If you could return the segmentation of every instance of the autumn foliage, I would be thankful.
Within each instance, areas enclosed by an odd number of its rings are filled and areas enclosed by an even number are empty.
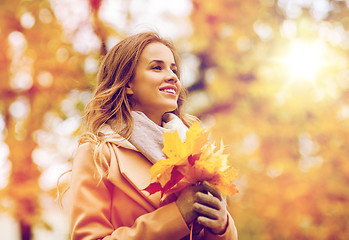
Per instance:
[[[212,139],[223,139],[225,146],[223,156],[220,147],[209,149],[206,155],[191,144],[190,151],[185,150],[189,143],[202,145],[201,139],[184,143],[175,136],[168,135],[164,141],[176,142],[181,148],[163,150],[169,155],[169,162],[161,161],[153,169],[154,181],[159,174],[167,178],[159,180],[162,189],[175,171],[174,183],[193,173],[179,172],[179,161],[185,160],[189,164],[205,163],[201,166],[207,170],[211,163],[205,156],[219,152],[219,160],[239,170],[238,178],[233,181],[240,193],[228,198],[228,205],[237,226],[239,238],[244,240],[253,239],[269,240],[280,239],[348,239],[349,231],[349,92],[348,54],[349,48],[348,25],[348,1],[331,0],[317,1],[255,0],[225,0],[209,1],[191,0],[190,6],[188,35],[175,40],[177,47],[182,52],[184,67],[191,69],[192,75],[183,75],[183,81],[190,77],[187,111],[199,117],[203,123],[212,126]],[[0,11],[0,138],[1,166],[10,166],[8,172],[0,180],[0,210],[10,215],[19,223],[22,239],[31,239],[33,227],[47,226],[44,217],[47,209],[43,208],[42,197],[47,195],[54,199],[51,189],[43,189],[40,182],[48,167],[57,163],[70,161],[70,154],[54,158],[52,153],[39,157],[41,149],[51,147],[56,152],[64,152],[68,149],[65,144],[76,137],[83,108],[95,84],[96,64],[105,53],[111,40],[120,39],[132,31],[138,16],[130,7],[134,1],[129,1],[115,10],[122,19],[117,27],[107,24],[99,15],[105,1],[101,0],[80,1],[87,4],[88,15],[74,16],[84,11],[61,15],[69,8],[60,8],[63,1],[40,1],[2,0]],[[177,19],[173,9],[163,15],[177,23],[184,19]],[[59,127],[60,123],[70,130],[65,136]],[[96,45],[86,49],[80,47],[87,42]],[[171,151],[182,154],[184,158],[171,155]],[[82,5],[75,9],[83,9]]]
[[[164,132],[164,146],[163,151],[167,157],[166,159],[161,159],[151,167],[150,171],[153,181],[145,190],[152,194],[161,191],[161,195],[172,193],[181,190],[189,185],[196,184],[200,182],[206,181],[214,186],[224,194],[231,196],[239,192],[236,187],[232,182],[238,175],[238,170],[233,167],[228,165],[228,155],[224,154],[224,147],[222,143],[218,151],[214,142],[209,140],[209,132],[204,130],[197,121],[191,126],[186,134],[186,138],[183,143],[177,132]]]
[[[194,33],[192,37],[194,52],[200,59],[200,74],[192,90],[193,101],[196,96],[200,96],[200,101],[208,105],[197,106],[196,113],[208,121],[215,124],[214,131],[216,137],[221,137],[229,147],[233,165],[240,170],[237,185],[241,193],[232,198],[229,205],[237,225],[240,239],[346,239],[349,234],[349,211],[347,207],[349,200],[348,174],[349,114],[344,114],[348,106],[348,62],[342,58],[348,55],[348,47],[344,45],[345,37],[335,43],[327,34],[339,34],[340,29],[348,30],[348,23],[344,20],[349,11],[343,1],[329,1],[332,10],[324,15],[317,15],[316,5],[317,1],[299,8],[298,15],[291,10],[298,7],[289,1],[198,1],[194,0],[191,18],[194,26]],[[201,91],[206,91],[206,101],[202,100]],[[294,44],[301,49],[293,48]],[[309,52],[317,57],[312,57]]]

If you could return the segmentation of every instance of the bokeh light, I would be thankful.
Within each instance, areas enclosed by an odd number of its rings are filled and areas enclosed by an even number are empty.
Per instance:
[[[326,56],[327,45],[323,42],[317,41],[309,43],[300,39],[294,39],[291,43],[289,49],[289,56],[285,57],[284,62],[288,65],[290,73],[292,79],[297,80],[297,79],[314,81],[319,69],[329,64],[325,62]]]

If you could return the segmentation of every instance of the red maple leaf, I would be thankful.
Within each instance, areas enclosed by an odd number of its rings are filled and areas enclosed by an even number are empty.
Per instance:
[[[158,182],[154,182],[152,183],[147,187],[144,189],[142,189],[146,191],[151,195],[157,192],[162,190],[162,187],[160,183]]]
[[[199,154],[191,155],[188,157],[188,161],[192,167],[194,165],[196,161],[200,159],[200,157],[201,153],[197,153]]]
[[[182,179],[183,179],[184,175],[179,171],[178,170],[178,166],[176,166],[172,169],[171,174],[171,178],[165,185],[162,189],[161,192],[161,196],[173,187]]]

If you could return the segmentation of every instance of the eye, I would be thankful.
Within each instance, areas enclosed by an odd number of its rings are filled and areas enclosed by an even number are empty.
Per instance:
[[[157,70],[162,70],[162,67],[160,66],[155,66],[153,67],[152,68],[152,69]]]
[[[178,75],[178,73],[177,69],[174,69],[172,70],[174,74]]]

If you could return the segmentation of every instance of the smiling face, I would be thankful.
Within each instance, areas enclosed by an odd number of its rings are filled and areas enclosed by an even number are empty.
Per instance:
[[[181,89],[181,85],[177,75],[177,67],[171,50],[163,44],[159,42],[152,42],[145,47],[141,55],[135,71],[135,75],[129,84],[126,93],[131,96],[132,100],[135,104],[132,110],[141,111],[157,124],[161,124],[161,117],[166,112],[170,112],[177,109],[177,100]]]

